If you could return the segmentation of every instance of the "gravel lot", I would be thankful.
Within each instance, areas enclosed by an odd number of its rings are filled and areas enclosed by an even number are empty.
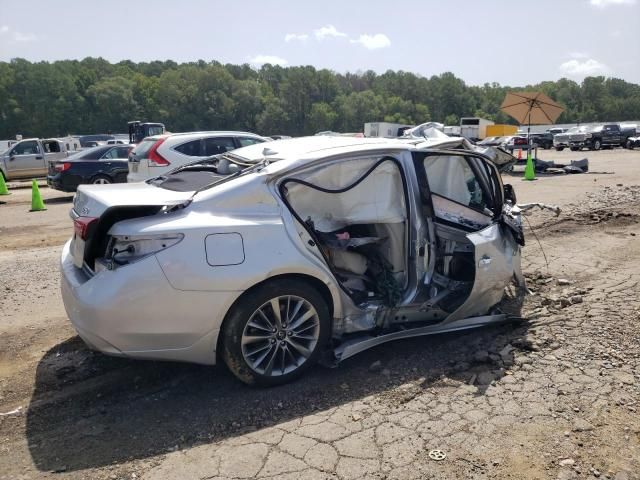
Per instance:
[[[564,209],[559,218],[548,212],[531,213],[523,266],[532,292],[523,305],[524,322],[469,332],[400,341],[365,352],[333,369],[318,367],[297,383],[267,390],[253,389],[236,382],[225,368],[115,359],[87,350],[68,324],[59,294],[58,254],[72,228],[68,215],[72,196],[42,188],[48,211],[29,214],[30,189],[14,188],[0,203],[0,479],[60,478],[117,479],[224,479],[241,478],[316,479],[605,478],[619,480],[640,479],[640,152],[621,149],[597,152],[540,152],[544,160],[590,159],[591,174],[541,176],[536,182],[522,182],[519,175],[504,177],[516,187],[519,202],[539,201],[558,204]],[[443,461],[430,458],[432,449],[446,453]]]

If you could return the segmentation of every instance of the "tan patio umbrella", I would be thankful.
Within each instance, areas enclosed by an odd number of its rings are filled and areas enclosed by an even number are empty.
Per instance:
[[[508,115],[515,119],[522,125],[528,125],[528,135],[530,132],[530,128],[531,124],[553,124],[564,110],[564,107],[555,102],[546,95],[540,92],[512,92],[507,94],[501,106],[501,110]]]

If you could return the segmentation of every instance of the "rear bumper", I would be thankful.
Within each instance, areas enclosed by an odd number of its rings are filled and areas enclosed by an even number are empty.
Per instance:
[[[218,333],[226,312],[219,307],[234,302],[228,297],[237,296],[237,292],[187,291],[176,290],[168,283],[155,256],[151,256],[133,264],[110,271],[104,270],[92,276],[74,266],[69,242],[64,246],[61,259],[61,288],[64,305],[70,319],[78,334],[90,348],[112,355],[149,359],[182,361],[206,364],[215,364]]]
[[[75,177],[64,176],[60,174],[54,175],[48,175],[46,179],[47,181],[47,185],[51,188],[65,192],[75,192],[78,186],[81,182]]]

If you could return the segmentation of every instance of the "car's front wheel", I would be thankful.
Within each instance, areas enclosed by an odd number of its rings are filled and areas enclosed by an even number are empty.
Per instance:
[[[305,282],[283,279],[267,283],[244,295],[230,312],[222,328],[222,356],[229,369],[243,382],[252,385],[270,386],[285,383],[298,377],[317,361],[327,341],[330,330],[330,318],[329,309],[322,295],[314,288]]]
[[[600,150],[601,146],[601,144],[600,140],[595,140],[592,145],[592,149],[596,151]]]
[[[564,149],[564,147],[555,147],[556,151],[563,151]]]

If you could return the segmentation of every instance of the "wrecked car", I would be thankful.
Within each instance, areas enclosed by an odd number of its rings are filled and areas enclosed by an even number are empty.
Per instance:
[[[77,332],[89,347],[111,355],[213,364],[222,359],[239,379],[247,384],[270,385],[291,381],[319,360],[333,365],[365,349],[400,338],[461,330],[509,320],[499,306],[508,284],[525,285],[520,269],[521,248],[524,243],[521,220],[512,187],[503,185],[499,171],[514,159],[507,152],[473,146],[465,139],[438,136],[434,139],[389,140],[340,137],[306,137],[246,147],[183,167],[143,183],[79,187],[71,213],[75,234],[65,245],[61,256],[62,294],[66,311]]]

